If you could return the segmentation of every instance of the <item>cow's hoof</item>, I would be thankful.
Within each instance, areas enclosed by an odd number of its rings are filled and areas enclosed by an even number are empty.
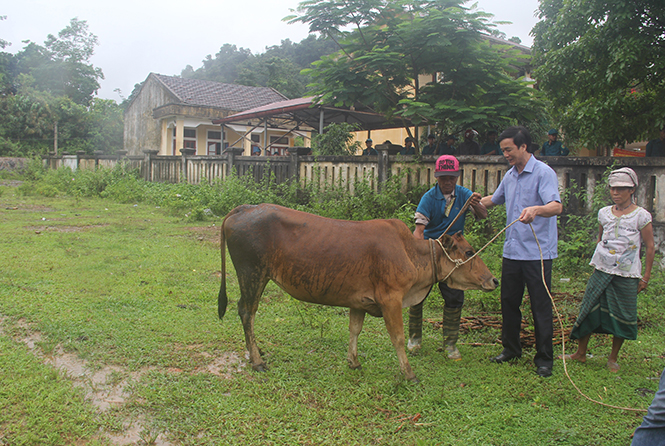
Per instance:
[[[420,380],[415,376],[409,379],[409,380],[411,383],[416,384],[420,383]]]
[[[356,359],[355,360],[347,359],[348,364],[350,369],[355,370],[361,370],[362,368],[362,366],[360,362]]]
[[[260,372],[266,372],[267,370],[268,369],[266,364],[264,363],[256,365],[254,365],[252,366],[253,370]]]

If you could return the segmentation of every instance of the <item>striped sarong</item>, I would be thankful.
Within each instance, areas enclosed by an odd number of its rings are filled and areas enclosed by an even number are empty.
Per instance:
[[[617,337],[634,341],[637,337],[637,292],[639,279],[624,277],[606,273],[596,269],[588,282],[577,320],[574,325],[570,337],[572,339],[579,339],[591,333],[601,333],[612,334]]]

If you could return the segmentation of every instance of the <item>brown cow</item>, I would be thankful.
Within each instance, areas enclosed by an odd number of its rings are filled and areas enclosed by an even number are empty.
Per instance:
[[[451,288],[494,290],[499,283],[477,256],[456,268],[453,260],[464,261],[475,253],[462,235],[442,236],[440,243],[415,239],[406,225],[398,220],[345,221],[330,219],[270,204],[256,206],[244,205],[234,209],[226,216],[221,229],[222,277],[218,306],[220,320],[225,315],[227,304],[225,273],[225,244],[237,273],[241,296],[238,302],[238,312],[242,322],[251,364],[255,370],[264,371],[267,364],[262,360],[254,335],[254,320],[260,298],[268,281],[272,280],[292,297],[302,301],[350,308],[350,337],[347,360],[353,370],[361,367],[357,355],[357,341],[366,313],[383,318],[398,357],[401,370],[408,380],[417,381],[406,357],[402,309],[417,304],[425,298],[434,283],[445,279]]]

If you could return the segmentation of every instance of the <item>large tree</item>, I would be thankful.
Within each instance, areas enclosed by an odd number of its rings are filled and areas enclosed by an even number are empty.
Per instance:
[[[248,49],[229,44],[224,44],[214,58],[209,54],[203,62],[203,66],[195,70],[191,66],[187,66],[181,73],[181,77],[203,79],[228,83],[234,83],[251,86],[264,86],[274,88],[291,99],[303,96],[306,91],[306,86],[311,80],[306,74],[300,73],[304,68],[308,68],[314,60],[318,60],[321,56],[334,52],[336,48],[333,43],[325,39],[318,39],[312,35],[295,44],[288,39],[282,40],[280,45],[267,47],[263,53],[254,54]]]
[[[565,132],[567,138],[575,139],[590,146],[605,146],[644,139],[657,132],[656,128],[665,125],[665,15],[665,2],[661,0],[540,0],[540,22],[533,28],[535,61],[538,66],[534,73],[541,88],[552,102],[551,111]]]
[[[26,40],[24,48],[15,54],[0,51],[0,155],[30,155],[41,154],[54,149],[56,140],[58,150],[76,151],[83,150],[90,152],[100,150],[111,153],[122,148],[122,112],[114,101],[101,100],[93,96],[99,88],[99,80],[103,78],[102,71],[90,63],[98,38],[89,31],[86,22],[73,18],[67,26],[56,35],[49,34],[43,46]],[[0,48],[10,43],[0,39]]]
[[[309,0],[300,3],[296,13],[285,20],[309,24],[311,32],[320,33],[338,44],[339,51],[318,61],[308,73],[313,77],[311,92],[323,103],[341,106],[365,106],[399,122],[399,117],[409,118],[413,123],[438,124],[442,131],[460,131],[467,126],[485,129],[519,123],[526,124],[537,119],[541,112],[534,98],[536,94],[526,83],[515,79],[524,67],[528,56],[515,49],[514,44],[490,45],[489,36],[493,29],[491,14],[463,7],[463,1],[453,0]],[[430,80],[422,86],[419,80],[421,75],[428,75]]]

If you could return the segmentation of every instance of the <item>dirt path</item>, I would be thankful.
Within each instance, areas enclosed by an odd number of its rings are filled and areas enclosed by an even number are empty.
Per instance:
[[[86,399],[100,414],[112,408],[121,407],[131,399],[130,384],[141,380],[142,376],[155,368],[145,368],[138,371],[131,371],[121,366],[105,366],[100,369],[93,368],[90,363],[73,354],[64,352],[60,345],[55,348],[53,354],[47,355],[38,346],[43,337],[40,332],[34,330],[24,319],[12,324],[12,328],[19,328],[27,335],[12,340],[25,344],[30,352],[46,364],[55,368],[72,381],[73,385],[84,389]],[[167,439],[167,432],[155,432],[149,429],[148,416],[144,414],[123,420],[123,432],[119,434],[111,432],[102,433],[112,444],[117,446],[138,445],[173,446]],[[242,372],[246,363],[235,352],[224,352],[218,357],[205,353],[200,354],[209,360],[208,364],[197,369],[192,373],[209,373],[228,380],[235,373]],[[6,328],[10,323],[8,317],[0,315],[0,336],[8,336]],[[182,373],[182,371],[170,369],[170,373]]]

